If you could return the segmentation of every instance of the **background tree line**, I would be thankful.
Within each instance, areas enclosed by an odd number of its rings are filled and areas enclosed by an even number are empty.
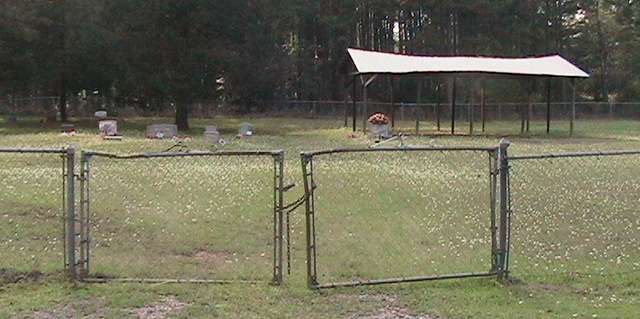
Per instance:
[[[413,54],[519,56],[559,53],[592,73],[592,78],[579,84],[583,98],[600,101],[637,99],[640,94],[640,20],[640,7],[637,0],[474,0],[463,1],[413,0],[119,0],[2,0],[0,4],[0,96],[57,95],[64,106],[66,98],[84,89],[97,90],[119,106],[134,103],[144,108],[160,108],[170,100],[176,107],[176,122],[182,130],[188,128],[189,106],[197,102],[222,98],[245,111],[263,108],[278,99],[349,99],[352,65],[345,51],[349,47]],[[407,101],[415,100],[418,92],[425,99],[446,98],[447,80],[438,78],[387,78],[376,82],[380,89],[372,90],[372,99],[389,99],[388,86],[394,81],[397,88],[394,99]],[[563,99],[566,90],[560,80],[490,81],[487,87],[489,95],[510,100],[532,93],[548,91],[557,101]],[[59,108],[60,117],[66,121],[66,108]]]

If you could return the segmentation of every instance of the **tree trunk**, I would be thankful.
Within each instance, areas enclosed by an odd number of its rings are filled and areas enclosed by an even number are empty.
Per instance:
[[[63,74],[63,76],[60,82],[59,100],[58,109],[60,116],[60,121],[65,123],[68,119],[67,109],[66,104],[67,106],[66,93],[66,80]]]
[[[65,9],[66,1],[61,1],[60,4],[62,7],[60,21],[61,25],[62,24],[60,36],[58,39],[59,50],[61,50],[60,65],[59,76],[60,74],[59,93],[59,103],[58,108],[60,115],[60,121],[65,123],[68,119],[67,109],[66,106],[67,102],[66,98],[67,84],[67,56],[66,51],[67,29]]]
[[[179,101],[176,106],[175,121],[175,123],[180,131],[186,131],[190,130],[188,121],[189,105],[189,104],[183,101]]]

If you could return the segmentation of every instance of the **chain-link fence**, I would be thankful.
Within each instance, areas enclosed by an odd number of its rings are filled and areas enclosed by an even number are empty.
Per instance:
[[[80,215],[82,222],[82,247],[80,258],[85,280],[90,281],[194,282],[259,281],[272,280],[277,283],[282,282],[283,254],[283,152],[239,152],[169,153],[123,156],[90,152],[84,153],[82,164],[82,209]]]
[[[401,282],[497,275],[496,194],[497,148],[411,148],[334,150],[303,154],[302,158],[307,202],[306,211],[308,284],[314,288],[366,285]]]
[[[73,154],[64,149],[6,148],[1,148],[0,153],[0,179],[2,183],[0,194],[0,248],[2,255],[0,262],[0,275],[16,277],[11,274],[28,273],[50,273],[62,271],[74,257],[67,258],[67,246],[69,238],[65,235],[71,233],[66,231],[69,226],[73,227],[73,220],[68,220],[67,207],[69,198],[73,206],[73,194],[69,197],[68,191],[73,192],[73,185],[69,185],[69,165],[73,165]]]
[[[610,152],[524,156],[509,158],[511,167],[512,226],[511,271],[516,277],[531,281],[579,281],[583,278],[609,278],[620,275],[630,278],[629,274],[640,275],[640,185],[640,151]]]
[[[473,121],[476,125],[476,130],[481,131],[484,123],[519,120],[523,117],[536,121],[546,121],[548,106],[552,121],[568,121],[572,116],[572,105],[570,101],[554,102],[547,106],[547,102],[488,102],[483,106],[477,101],[471,104],[462,100],[456,103],[455,114],[456,121],[463,123]],[[438,123],[445,129],[451,120],[452,113],[449,102],[432,103],[398,102],[392,104],[388,102],[372,101],[366,102],[356,101],[357,126],[361,125],[363,119],[375,112],[392,113],[400,128],[413,129],[416,122],[423,129],[433,129]],[[241,113],[245,115],[282,118],[303,118],[322,119],[331,123],[335,126],[351,126],[353,104],[351,100],[334,101],[328,100],[283,100],[272,102],[257,109],[245,110]],[[115,102],[102,96],[89,96],[85,98],[71,96],[67,101],[67,111],[71,116],[82,117],[92,116],[97,110],[107,110],[111,116],[171,116],[175,110],[175,103],[164,101],[160,104],[153,102],[144,103],[122,102],[120,106],[116,106]],[[640,102],[604,102],[576,101],[576,120],[640,119]],[[60,97],[43,96],[0,99],[0,114],[17,120],[21,117],[35,116],[50,117],[56,114]],[[236,116],[239,111],[236,106],[222,104],[216,101],[209,101],[192,105],[190,114],[195,117],[212,117],[217,115]]]
[[[55,115],[59,102],[59,97],[49,96],[34,96],[30,97],[18,97],[6,99],[0,99],[0,115],[7,116],[13,121],[17,121],[19,117],[30,116],[40,116],[45,117]]]
[[[479,103],[457,102],[455,112],[456,120],[463,121],[473,120],[479,123],[486,121],[516,120],[527,116],[533,120],[546,120],[548,106],[546,102],[505,102],[501,103],[495,102],[487,103],[483,106]],[[356,104],[356,112],[358,119],[376,112],[393,113],[399,122],[413,122],[417,120],[435,122],[439,118],[443,125],[451,120],[451,108],[449,102],[431,103],[396,102],[396,103],[370,101],[366,104],[360,100]],[[277,101],[269,111],[274,116],[290,116],[344,119],[352,116],[353,101]],[[595,119],[615,119],[640,118],[640,102],[576,102],[576,118]],[[550,107],[550,116],[556,120],[568,120],[572,115],[572,102],[551,102]]]
[[[489,132],[508,133],[546,131],[545,125],[540,125],[546,121],[549,115],[550,130],[561,132],[570,132],[573,110],[571,102],[554,102],[549,105],[545,103],[487,103],[483,106],[478,103],[471,104],[460,101],[455,108],[455,131],[475,134]],[[451,106],[447,103],[412,103],[364,102],[358,101],[355,106],[356,119],[355,124],[359,131],[367,128],[367,119],[372,113],[380,112],[392,115],[395,131],[418,133],[449,132],[451,128],[452,116]],[[331,126],[337,127],[341,126],[350,127],[354,124],[353,113],[353,105],[351,101],[281,101],[274,104],[264,115],[275,117],[301,117],[321,120]],[[581,122],[593,124],[599,121],[640,119],[640,103],[577,102],[575,106],[575,124],[579,132]]]
[[[187,282],[268,281],[281,282],[288,263],[288,213],[299,205],[305,205],[307,272],[310,287],[320,288],[512,274],[533,283],[600,278],[636,278],[640,273],[640,182],[640,151],[623,151],[517,156],[506,156],[507,142],[497,147],[423,147],[340,149],[301,154],[305,196],[294,202],[285,203],[283,194],[292,186],[284,186],[284,153],[280,151],[197,152],[125,155],[85,152],[77,169],[74,149],[0,149],[0,177],[3,183],[0,199],[0,247],[4,253],[0,266],[3,273],[48,273],[78,266],[80,278],[89,281]]]

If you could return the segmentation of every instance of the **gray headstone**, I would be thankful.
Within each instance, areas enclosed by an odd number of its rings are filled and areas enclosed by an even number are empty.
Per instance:
[[[75,128],[74,124],[68,123],[64,123],[61,125],[62,131],[62,132],[66,133],[75,132]]]
[[[205,127],[204,138],[205,142],[206,142],[210,144],[215,144],[219,143],[220,139],[220,134],[215,126],[207,126]]]
[[[240,128],[239,131],[239,135],[242,136],[251,136],[255,134],[255,128],[253,124],[247,123],[243,123]]]
[[[9,114],[7,117],[7,122],[13,124],[17,123],[18,121],[18,116],[15,114]]]
[[[146,134],[147,138],[158,139],[172,138],[178,135],[177,125],[171,124],[154,124],[148,126]]]

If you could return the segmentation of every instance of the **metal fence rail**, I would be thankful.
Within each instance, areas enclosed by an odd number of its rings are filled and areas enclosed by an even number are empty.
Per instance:
[[[349,149],[338,149],[301,153],[306,203],[306,224],[307,280],[309,287],[316,289],[476,277],[502,276],[504,267],[502,263],[507,240],[499,233],[507,227],[497,227],[507,221],[498,212],[498,189],[500,154],[506,155],[507,144],[500,147],[420,147]]]
[[[640,150],[621,150],[617,151],[608,151],[586,152],[563,153],[530,155],[512,156],[508,158],[510,161],[529,160],[544,160],[566,158],[575,158],[588,157],[592,158],[614,156],[636,155],[640,155]]]
[[[119,281],[132,282],[214,283],[271,281],[279,285],[283,280],[284,251],[283,188],[284,151],[225,151],[221,152],[156,153],[122,155],[99,152],[84,152],[81,161],[81,220],[82,248],[80,254],[80,266],[83,280],[90,282]],[[270,267],[271,277],[266,276]]]
[[[74,158],[74,149],[56,148],[2,148],[0,150],[0,179],[2,183],[0,194],[0,248],[3,252],[0,268],[21,272],[38,272],[49,273],[67,269],[72,276],[75,272],[75,225],[74,176],[73,172]]]

